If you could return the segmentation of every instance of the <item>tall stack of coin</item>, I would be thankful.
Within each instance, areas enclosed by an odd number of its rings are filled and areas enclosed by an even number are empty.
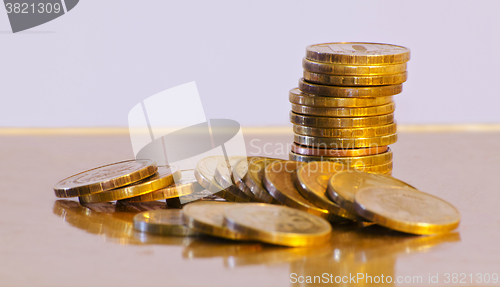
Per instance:
[[[392,152],[388,146],[396,142],[397,138],[394,116],[395,104],[392,97],[402,92],[402,84],[407,78],[406,63],[410,58],[410,49],[401,46],[373,43],[341,43],[310,44],[306,49],[306,56],[303,60],[304,76],[299,82],[299,87],[290,90],[289,99],[292,105],[290,116],[294,132],[294,141],[290,153],[290,159],[303,162],[318,161],[332,161],[342,163],[344,167],[379,173],[392,173]]]

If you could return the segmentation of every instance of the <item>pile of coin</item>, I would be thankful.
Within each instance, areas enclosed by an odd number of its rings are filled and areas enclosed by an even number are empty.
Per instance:
[[[346,170],[355,169],[378,173],[392,173],[392,152],[388,146],[397,141],[396,126],[394,119],[395,104],[392,97],[402,92],[402,84],[407,78],[406,63],[410,58],[410,50],[401,46],[373,43],[340,42],[310,45],[306,49],[306,56],[303,60],[304,76],[299,81],[299,87],[289,91],[289,99],[292,105],[290,120],[293,124],[294,140],[290,153],[290,159],[303,162],[318,161],[332,161],[342,163]]]

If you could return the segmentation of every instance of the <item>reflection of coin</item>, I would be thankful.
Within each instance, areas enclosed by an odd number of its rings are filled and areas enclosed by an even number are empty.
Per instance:
[[[197,202],[186,205],[182,211],[183,219],[187,226],[195,231],[213,236],[236,240],[244,240],[248,238],[241,233],[231,230],[224,226],[224,210],[236,203],[218,202],[210,202]]]
[[[402,84],[385,86],[356,87],[337,86],[321,85],[316,84],[307,82],[300,78],[299,83],[299,89],[305,93],[312,94],[320,96],[341,97],[369,97],[392,96],[398,94],[402,92]]]
[[[297,125],[326,128],[349,128],[362,127],[377,126],[382,125],[389,124],[394,122],[394,114],[392,113],[384,115],[365,117],[334,118],[330,117],[313,116],[301,115],[290,111],[290,122]]]
[[[293,113],[295,113],[312,116],[339,117],[357,117],[372,116],[388,114],[393,113],[395,109],[395,103],[391,101],[391,103],[383,105],[371,107],[344,108],[325,108],[311,107],[293,104],[291,104]]]
[[[214,180],[228,192],[232,194],[237,197],[241,198],[243,202],[256,201],[260,201],[253,196],[249,196],[238,188],[233,182],[231,177],[232,171],[236,163],[240,160],[247,160],[247,157],[240,156],[238,157],[232,156],[234,157],[229,157],[229,162],[224,160],[219,162],[215,171]]]
[[[373,86],[392,85],[401,84],[406,81],[408,76],[406,72],[396,74],[384,75],[362,76],[346,76],[330,75],[314,73],[308,71],[304,71],[303,74],[305,80],[314,83],[326,85],[343,86]]]
[[[263,184],[265,169],[268,165],[273,163],[277,161],[284,161],[280,159],[268,158],[262,158],[249,162],[248,166],[248,170],[246,174],[243,179],[246,185],[255,196],[264,202],[269,203],[278,204],[282,203],[273,198],[271,194],[266,190]]]
[[[315,156],[301,155],[290,152],[290,160],[300,161],[304,162],[321,161],[327,161],[336,162],[344,165],[353,167],[357,166],[366,167],[384,164],[392,161],[392,152],[389,147],[386,152],[378,154],[372,155],[349,157],[340,156],[340,157],[319,156]]]
[[[302,126],[303,125],[293,125],[293,132],[297,134],[309,136],[320,137],[352,138],[362,138],[383,136],[392,134],[396,133],[396,123],[392,123],[390,124],[377,126],[356,128],[335,128],[333,129]]]
[[[313,147],[302,146],[294,143],[291,147],[291,151],[297,154],[317,156],[360,156],[376,154],[382,153],[388,150],[388,146],[381,146],[365,148],[345,149],[347,148],[341,149],[329,149],[325,148]]]
[[[392,96],[380,97],[346,98],[341,98],[318,96],[310,94],[304,93],[297,88],[293,88],[289,93],[289,101],[294,104],[309,106],[314,107],[333,107],[331,108],[340,107],[365,107],[383,105],[392,102],[393,98]]]
[[[163,235],[182,236],[186,236],[197,235],[197,233],[188,228],[184,224],[182,219],[181,210],[177,209],[170,209],[166,210],[160,210],[148,211],[140,213],[135,215],[133,219],[134,224],[134,228],[143,232],[146,232]]]
[[[128,186],[120,188],[78,197],[81,203],[105,202],[118,200],[137,196],[161,189],[174,183],[174,180],[180,177],[180,172],[178,168],[174,166],[159,166],[157,172],[154,176],[147,178]]]
[[[253,239],[273,244],[289,246],[303,246],[318,245],[326,242],[330,239],[331,228],[330,224],[325,220],[317,216],[295,209],[289,207],[255,203],[256,204],[243,204],[225,209],[224,216],[226,225],[233,230],[244,233]]]
[[[347,65],[341,64],[323,63],[311,61],[304,58],[302,62],[303,68],[308,71],[316,73],[324,74],[339,75],[380,75],[401,73],[407,70],[407,63],[384,65],[374,65],[368,66],[364,65]]]
[[[431,234],[447,232],[459,227],[460,215],[456,208],[449,203],[439,198],[423,192],[411,188],[388,186],[382,187],[370,187],[364,188],[356,192],[354,207],[357,213],[369,220],[388,228],[404,232],[416,234]]]
[[[313,61],[328,63],[363,65],[374,65],[393,64],[404,63],[410,60],[410,50],[406,47],[388,44],[378,43],[352,42],[337,42],[335,43],[328,43],[316,44],[306,47],[306,58]]]
[[[328,148],[358,148],[365,147],[384,146],[392,144],[397,141],[397,133],[379,137],[359,138],[337,138],[315,137],[294,134],[294,142],[301,145],[317,147]]]
[[[353,170],[349,172],[340,172],[333,175],[330,179],[328,185],[327,192],[331,199],[344,209],[354,213],[354,201],[355,193],[359,190],[367,187],[388,186],[396,186],[414,188],[414,187],[404,182],[387,175],[377,174],[358,171]]]
[[[73,197],[96,193],[116,188],[127,185],[153,175],[157,169],[155,162],[151,160],[129,160],[127,161],[119,162],[95,168],[69,177],[59,182],[54,186],[54,190],[57,197]]]

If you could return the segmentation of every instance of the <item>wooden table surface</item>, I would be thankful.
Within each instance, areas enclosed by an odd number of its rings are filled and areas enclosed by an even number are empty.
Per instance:
[[[89,168],[134,157],[127,133],[108,133],[24,132],[0,132],[0,286],[316,286],[312,284],[293,283],[305,276],[345,276],[362,274],[374,277],[383,275],[401,283],[392,283],[387,285],[416,286],[429,286],[429,275],[440,283],[432,285],[453,286],[445,283],[448,275],[453,281],[453,273],[467,283],[456,286],[479,285],[479,275],[483,281],[500,271],[500,132],[400,132],[399,142],[391,146],[394,152],[394,176],[422,190],[445,199],[457,207],[463,217],[459,228],[453,233],[437,236],[415,236],[394,232],[375,226],[363,228],[350,225],[336,226],[330,243],[316,248],[287,248],[255,243],[241,243],[205,238],[181,238],[153,236],[134,231],[130,220],[134,214],[146,209],[165,208],[164,201],[134,206],[117,207],[110,203],[84,207],[74,200],[60,200],[54,196],[52,186],[62,178]],[[286,146],[292,141],[292,132],[273,132],[265,129],[244,133],[249,155],[258,155],[256,146],[267,144],[268,156],[287,158]],[[351,281],[340,285],[365,286],[367,281],[361,280],[356,283]],[[316,281],[317,286],[329,285]]]

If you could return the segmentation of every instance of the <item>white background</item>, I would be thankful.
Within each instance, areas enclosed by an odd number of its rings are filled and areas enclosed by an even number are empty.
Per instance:
[[[288,124],[288,92],[302,75],[301,60],[308,44],[336,41],[366,41],[392,43],[407,46],[412,50],[412,58],[408,65],[409,77],[402,94],[397,96],[397,119],[399,124],[455,123],[500,123],[500,94],[498,90],[500,78],[500,1],[215,1],[166,1],[82,0],[72,11],[56,20],[17,34],[12,34],[4,8],[0,8],[0,127],[127,126],[127,112],[141,100],[168,88],[196,80],[207,118],[232,118],[247,126],[279,126]],[[165,114],[176,107],[165,106]]]

